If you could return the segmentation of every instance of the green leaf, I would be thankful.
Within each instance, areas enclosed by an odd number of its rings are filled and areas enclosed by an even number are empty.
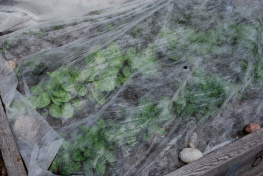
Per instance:
[[[106,91],[109,92],[115,89],[116,79],[116,78],[114,75],[113,77],[110,77],[97,81],[98,82],[94,82],[95,87],[102,91]]]
[[[57,159],[54,159],[54,160],[49,170],[52,170],[50,171],[54,172],[59,169],[59,164]]]
[[[49,109],[49,111],[50,115],[56,118],[60,118],[62,115],[62,111],[60,107],[61,106],[55,105],[57,104],[52,104]]]
[[[37,86],[33,86],[33,88],[32,86],[30,90],[33,95],[41,95],[39,94],[43,93],[43,91],[41,87]]]
[[[65,163],[63,169],[61,170],[61,174],[67,176],[71,174],[71,173],[75,171],[72,169],[72,165],[71,164],[73,163]]]
[[[75,88],[77,92],[78,95],[82,96],[86,95],[87,91],[88,90],[84,87],[86,86],[81,85],[77,85]]]
[[[62,148],[65,149],[69,149],[69,148],[71,144],[69,141],[64,141],[62,145]]]
[[[104,63],[105,63],[106,59],[103,55],[101,51],[97,52],[96,52],[94,56],[96,61],[98,65]]]
[[[99,129],[97,125],[95,125],[91,127],[89,131],[88,136],[90,135],[97,136],[98,132],[99,134]]]
[[[122,82],[120,77],[119,76],[116,80],[116,87],[120,86]]]
[[[84,156],[88,158],[92,158],[96,155],[93,153],[96,153],[90,150],[86,150],[85,152],[84,150]]]
[[[94,175],[92,165],[90,161],[86,161],[83,166],[85,174],[88,176],[90,176]]]
[[[126,82],[128,78],[121,76],[118,77],[121,82],[124,83]]]
[[[110,66],[105,70],[104,71],[104,72],[102,76],[99,78],[102,79],[109,77],[116,76],[118,74],[119,70],[119,68],[114,66]]]
[[[76,79],[76,80],[81,82],[86,81],[94,81],[97,74],[97,71],[93,68],[87,68],[89,69],[85,69],[81,71],[80,72],[80,73]]]
[[[238,93],[237,97],[240,101],[241,100],[243,96],[241,95],[243,94]]]
[[[106,164],[104,160],[100,161],[98,161],[96,165],[96,171],[98,175],[99,176],[103,176],[104,172],[105,174]]]
[[[61,85],[64,90],[67,91],[74,91],[75,89],[74,83],[70,83],[66,84],[63,84]]]
[[[55,95],[57,97],[63,97],[67,96],[68,93],[62,89],[61,89],[57,91],[54,91],[53,95]]]
[[[100,104],[101,105],[102,105],[106,102],[106,98],[103,93],[97,90],[92,89],[89,91],[91,91],[89,95],[89,98],[94,102],[96,102]]]
[[[110,164],[113,164],[115,161],[115,157],[110,151],[106,151],[104,155],[105,155],[105,157]]]
[[[99,118],[97,122],[97,124],[100,128],[104,129],[106,126],[104,120],[101,118]]]
[[[36,101],[37,103],[37,97],[35,96],[30,96],[32,97],[28,97],[28,99],[31,104],[35,109],[37,106]]]
[[[123,73],[126,78],[130,77],[131,73],[130,68],[126,66],[125,66],[123,70]]]
[[[48,75],[52,78],[57,78],[55,79],[59,78],[62,78],[62,74],[61,74],[60,70],[57,70]]]
[[[75,162],[72,167],[73,170],[76,171],[80,171],[81,166],[80,162]]]
[[[59,105],[63,104],[62,103],[62,102],[57,101],[58,98],[51,96],[51,100],[52,100],[54,104]]]
[[[37,100],[37,107],[39,108],[43,108],[49,105],[50,104],[50,100],[49,96],[45,93],[41,93],[43,94],[40,94]]]
[[[51,99],[54,103],[59,105],[59,104],[63,102],[67,102],[71,100],[72,96],[71,98],[71,94],[67,93],[66,93],[64,97],[57,97],[51,96]]]
[[[130,64],[135,57],[136,57],[136,52],[134,48],[129,48],[127,51],[125,57],[124,55],[124,60],[128,60]]]
[[[72,156],[75,161],[83,161],[85,159],[83,155],[82,155],[80,151],[74,151]]]
[[[157,127],[155,133],[156,134],[161,135],[163,135],[167,132],[162,128]]]
[[[84,109],[86,104],[86,101],[84,100],[75,99],[71,101],[74,102],[72,104],[75,109],[79,111]]]
[[[38,96],[39,97],[33,96],[29,97],[28,99],[31,103],[33,106],[33,107],[38,108],[43,108],[49,105],[50,104],[50,100],[49,96],[45,93],[43,93]]]
[[[50,79],[47,83],[45,87],[46,92],[52,94],[53,94],[54,90],[58,87],[59,87],[59,83],[55,80],[54,79]]]
[[[73,106],[69,103],[64,103],[66,104],[62,105],[61,110],[62,111],[62,115],[63,117],[69,119],[67,118],[71,118],[74,114],[74,110]]]
[[[89,130],[86,126],[82,125],[78,127],[85,133],[88,133],[89,131]]]

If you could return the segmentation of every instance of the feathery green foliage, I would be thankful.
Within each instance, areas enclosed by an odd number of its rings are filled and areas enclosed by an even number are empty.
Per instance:
[[[115,157],[113,153],[113,143],[108,140],[106,126],[104,120],[98,119],[97,123],[93,127],[80,126],[81,133],[77,135],[76,139],[73,141],[67,141],[63,143],[61,150],[56,157],[50,170],[59,170],[64,175],[69,175],[80,170],[84,170],[86,175],[93,175],[98,174],[96,175],[101,176],[104,174],[107,164],[113,164],[115,160]]]
[[[200,119],[206,115],[213,115],[213,114],[223,103],[226,97],[226,92],[223,85],[221,80],[218,78],[212,75],[209,76],[204,74],[201,70],[197,70],[196,72],[195,70],[194,76],[190,82],[186,86],[180,94],[176,101],[174,103],[174,109],[176,114],[181,117],[186,118],[192,116],[194,116]]]
[[[5,54],[5,53],[7,50],[9,46],[9,45],[8,41],[3,41],[0,49],[0,53]]]

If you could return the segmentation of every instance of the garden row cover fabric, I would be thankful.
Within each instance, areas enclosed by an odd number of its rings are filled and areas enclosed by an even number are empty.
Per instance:
[[[30,176],[50,175],[121,176],[165,175],[183,165],[178,159],[178,152],[187,146],[187,141],[193,132],[198,133],[199,143],[197,148],[205,153],[209,153],[218,145],[234,140],[238,131],[251,121],[262,124],[262,115],[263,40],[262,1],[254,1],[247,4],[240,0],[181,0],[135,1],[60,1],[0,1],[0,33],[11,33],[0,37],[0,93],[20,152],[24,160]],[[12,70],[7,61],[17,62],[16,70]],[[4,18],[8,14],[12,14],[9,19]]]

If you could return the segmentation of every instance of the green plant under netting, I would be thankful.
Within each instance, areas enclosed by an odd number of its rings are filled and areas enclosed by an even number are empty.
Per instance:
[[[243,60],[239,62],[239,66],[244,77],[247,71],[251,71],[251,75],[254,79],[255,84],[256,83],[261,80],[263,76],[263,72],[262,61],[263,54],[262,50],[263,46],[263,24],[262,20],[257,20],[257,23],[253,24],[249,26],[242,24],[238,25],[240,26],[238,32],[239,34],[235,41],[239,46],[239,51],[242,51],[244,56],[245,56]],[[248,70],[248,69],[250,64],[252,69]]]
[[[209,76],[204,74],[200,69],[194,72],[193,77],[182,91],[177,99],[174,103],[174,109],[176,114],[184,118],[191,117],[189,116],[194,116],[200,119],[206,115],[213,115],[216,110],[221,107],[226,97],[226,92],[223,85],[221,80],[217,77],[212,75]]]
[[[106,25],[106,30],[109,31],[114,30],[115,27],[114,26],[111,22],[108,22]]]
[[[162,127],[163,123],[173,119],[172,110],[170,107],[170,103],[169,99],[165,98],[158,103],[160,104],[155,105],[148,99],[142,98],[138,107],[132,110],[124,112],[125,120],[118,123],[111,120],[108,121],[110,127],[111,125],[112,127],[108,132],[109,139],[116,142],[119,146],[126,145],[131,146],[135,146],[141,138],[145,141],[147,141],[151,135],[163,135],[167,132]]]
[[[99,50],[94,54],[89,56],[87,59],[88,68],[86,69],[75,71],[77,70],[66,68],[61,68],[51,73],[47,73],[49,77],[47,82],[41,83],[37,86],[31,87],[31,92],[32,96],[28,98],[34,107],[39,108],[44,108],[48,106],[50,115],[56,118],[64,117],[65,118],[71,118],[74,114],[74,108],[78,109],[81,104],[81,101],[76,101],[87,94],[87,87],[84,85],[87,83],[92,83],[90,91],[88,96],[94,103],[98,103],[102,105],[106,101],[105,92],[109,92],[113,90],[123,82],[127,80],[130,75],[130,69],[127,65],[123,68],[124,61],[120,52],[116,44],[112,44],[105,50]],[[123,69],[123,74],[119,74],[119,70]]]
[[[158,105],[155,105],[148,99],[143,98],[140,102],[138,108],[130,112],[125,112],[125,115],[129,117],[122,121],[115,122],[112,120],[103,121],[100,117],[95,125],[88,128],[80,125],[81,133],[76,136],[73,141],[68,141],[64,142],[59,153],[54,160],[50,170],[56,173],[59,172],[64,175],[69,175],[84,170],[86,175],[93,175],[96,173],[100,176],[104,174],[107,165],[110,164],[110,165],[114,164],[115,156],[113,153],[114,146],[121,146],[126,145],[131,146],[135,146],[140,139],[140,134],[144,141],[147,141],[151,135],[162,135],[166,133],[164,129],[160,126],[165,122],[172,120],[172,114],[170,106],[170,102],[168,98],[161,100]]]
[[[62,26],[60,25],[56,25],[52,27],[54,28],[52,29],[57,30],[62,29]]]
[[[185,29],[181,28],[175,33],[171,31],[170,30],[161,32],[160,35],[163,38],[168,42],[167,53],[169,58],[173,60],[179,60],[183,58],[183,57],[187,57],[190,54],[194,54],[206,56],[211,54],[216,46],[216,45],[218,41],[218,37],[215,30],[210,30],[206,33],[202,32],[196,32],[192,29],[191,28],[187,28]]]
[[[41,31],[27,31],[29,32],[24,32],[23,34],[31,36],[35,35],[41,37],[45,36],[44,35]]]
[[[49,76],[49,80],[37,86],[35,86],[30,89],[32,96],[28,98],[32,105],[37,108],[44,108],[48,106],[50,115],[56,118],[64,117],[65,118],[71,118],[74,113],[74,106],[81,106],[76,103],[79,98],[86,95],[87,91],[86,87],[80,82],[75,81],[77,76],[78,76],[78,72],[65,68],[61,68],[51,73],[47,73]]]
[[[154,44],[150,44],[142,53],[136,53],[135,49],[134,48],[130,48],[128,49],[124,58],[128,60],[128,62],[131,66],[132,70],[134,70],[140,73],[144,76],[149,77],[147,78],[151,79],[155,78],[157,72],[160,67],[160,66],[157,61],[156,56],[155,50],[156,46]]]
[[[86,81],[92,83],[90,91],[88,96],[90,100],[101,105],[105,103],[106,99],[105,92],[110,92],[114,90],[123,83],[125,83],[127,79],[131,76],[131,70],[129,64],[125,62],[127,58],[123,57],[118,47],[115,43],[111,43],[106,50],[99,50],[93,54],[88,56],[86,60],[88,68],[81,71],[77,80],[82,81]]]
[[[134,48],[129,48],[125,55],[123,56],[115,43],[111,43],[105,50],[100,50],[86,57],[87,66],[83,69],[78,70],[62,67],[52,73],[48,73],[48,79],[36,86],[30,88],[32,96],[28,98],[34,107],[39,108],[43,108],[48,107],[50,115],[56,118],[64,117],[65,118],[71,118],[74,114],[75,105],[74,101],[79,99],[87,94],[89,100],[96,104],[103,105],[106,101],[106,94],[114,90],[123,83],[125,83],[131,77],[133,72],[137,71],[150,78],[156,75],[152,72],[160,68],[156,62],[155,54],[152,46],[146,49],[145,53],[137,54]],[[89,84],[89,89],[84,85]]]
[[[190,55],[198,55],[209,58],[213,55],[220,54],[232,54],[236,49],[240,49],[241,45],[245,45],[250,48],[252,47],[244,43],[245,38],[248,38],[252,36],[254,32],[253,26],[242,24],[233,24],[235,23],[224,24],[218,23],[216,27],[203,32],[199,31],[197,32],[191,28],[187,27],[188,28],[178,28],[175,33],[171,30],[164,30],[160,33],[160,37],[167,41],[168,45],[167,50],[168,57],[173,60],[179,60],[184,57],[188,57]],[[243,50],[248,49],[243,46]]]
[[[3,41],[1,46],[0,51],[1,54],[5,54],[9,46],[9,45],[8,41]]]
[[[262,79],[263,75],[263,68],[262,64],[263,52],[263,20],[258,20],[258,22],[255,27],[256,31],[256,35],[254,40],[249,39],[247,40],[251,45],[252,46],[250,50],[251,50],[255,59],[254,63],[253,64],[253,72],[255,80],[257,81],[261,79]]]
[[[97,123],[93,126],[88,128],[85,126],[80,126],[81,132],[73,141],[68,141],[64,142],[59,153],[56,157],[50,169],[54,172],[59,172],[64,175],[69,175],[73,173],[76,173],[83,170],[85,173],[85,175],[92,175],[96,174],[99,176],[103,175],[108,164],[113,164],[115,160],[115,157],[113,153],[113,143],[108,140],[106,126],[104,120],[98,119]]]

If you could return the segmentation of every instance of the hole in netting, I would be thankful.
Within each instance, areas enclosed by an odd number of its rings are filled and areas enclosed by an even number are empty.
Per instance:
[[[185,66],[184,65],[183,69],[187,69],[189,67]]]

